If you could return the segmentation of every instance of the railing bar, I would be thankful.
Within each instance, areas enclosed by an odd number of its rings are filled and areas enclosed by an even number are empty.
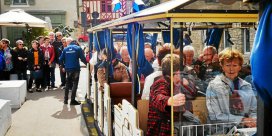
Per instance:
[[[203,136],[204,136],[204,129],[205,129],[203,124],[203,131],[202,129]]]
[[[189,136],[191,135],[191,131],[190,130],[191,126],[189,126]]]
[[[209,128],[209,133],[211,136],[211,126],[209,125],[208,124]]]
[[[216,127],[216,135],[218,131],[217,132],[217,123],[215,127]]]

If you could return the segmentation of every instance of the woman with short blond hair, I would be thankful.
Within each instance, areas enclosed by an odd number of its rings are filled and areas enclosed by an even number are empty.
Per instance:
[[[237,50],[229,48],[226,49],[219,53],[219,57],[220,65],[223,71],[223,73],[215,77],[209,84],[206,94],[206,102],[210,120],[215,123],[218,122],[233,122],[242,123],[246,127],[256,127],[256,121],[254,118],[256,115],[257,106],[256,103],[256,99],[251,86],[249,83],[238,77],[238,74],[241,69],[243,62],[243,57],[241,53]],[[251,120],[248,122],[243,123],[246,120]]]

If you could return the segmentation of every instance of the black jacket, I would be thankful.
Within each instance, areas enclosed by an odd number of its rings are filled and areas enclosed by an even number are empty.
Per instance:
[[[19,60],[18,57],[20,57],[24,59],[27,59],[28,53],[28,51],[24,48],[20,49],[16,47],[13,51],[13,60],[14,70],[17,72],[22,72],[27,70],[27,60]]]
[[[37,70],[35,69],[34,68],[35,64],[34,66],[34,49],[33,48],[29,50],[28,55],[28,62],[27,60],[28,64],[28,69],[31,71]],[[40,66],[41,70],[43,68],[44,58],[44,56],[41,50],[39,48],[38,51],[38,58],[39,56],[38,66]]]

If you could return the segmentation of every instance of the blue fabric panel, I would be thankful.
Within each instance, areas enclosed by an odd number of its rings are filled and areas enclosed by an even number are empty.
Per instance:
[[[132,58],[132,42],[134,43],[135,47],[137,61],[138,73],[138,77],[141,77],[142,73],[145,77],[147,76],[153,72],[153,69],[150,63],[145,59],[144,52],[144,43],[143,30],[140,24],[136,23],[130,23],[129,25],[128,23],[127,34],[127,41],[128,51],[131,58]],[[137,82],[136,84],[137,88],[136,90],[139,90],[139,83]],[[134,33],[134,41],[132,41],[133,31]],[[134,32],[133,30],[134,27]]]
[[[156,54],[156,53],[155,50],[156,52],[156,47],[157,43],[158,33],[154,33],[152,37],[152,39],[151,43],[153,52]]]
[[[173,29],[173,43],[174,41],[173,45],[174,43],[175,48],[178,48],[180,45],[179,41],[180,33],[178,29]],[[171,37],[170,31],[162,31],[162,36],[164,43],[168,43],[172,42],[169,40],[171,40],[170,36]]]
[[[253,46],[251,57],[252,79],[258,93],[264,102],[265,105],[271,109],[272,103],[272,50],[272,4],[270,1],[266,6],[259,22],[259,25],[256,33],[255,40]]]
[[[113,76],[113,67],[112,63],[111,63],[114,58],[115,58],[116,54],[114,51],[113,40],[111,32],[109,29],[105,29],[104,32],[104,39],[106,44],[107,52],[108,50],[108,54],[107,58],[108,56],[109,66],[109,76]]]
[[[220,42],[223,32],[223,29],[215,28],[214,29],[210,29],[208,33],[211,34],[208,36],[209,38],[207,42],[207,45],[213,45],[218,51],[218,49]]]
[[[105,36],[104,31],[100,31],[93,34],[94,35],[93,38],[94,45],[97,51],[99,52],[106,47],[105,46],[104,34]]]

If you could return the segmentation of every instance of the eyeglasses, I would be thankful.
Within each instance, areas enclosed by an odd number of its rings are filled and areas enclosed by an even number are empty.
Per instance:
[[[61,37],[63,35],[57,35],[57,37]]]
[[[17,44],[20,45],[24,45],[22,44]]]

